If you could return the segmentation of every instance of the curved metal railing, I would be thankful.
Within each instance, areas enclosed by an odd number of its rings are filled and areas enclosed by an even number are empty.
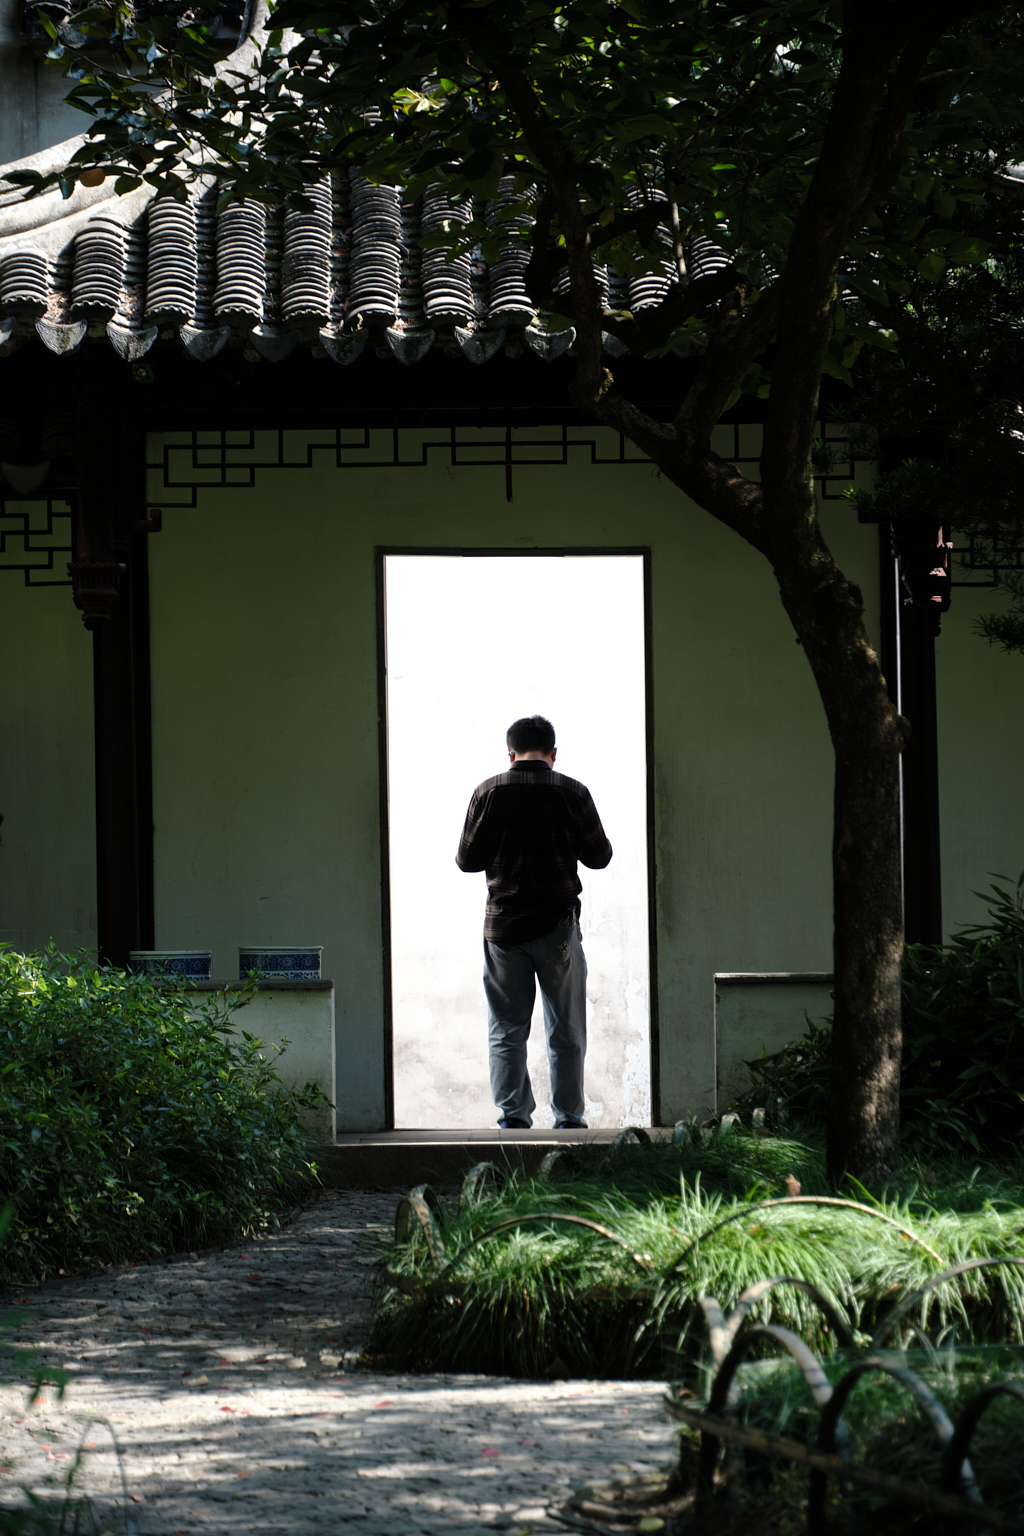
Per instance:
[[[829,1480],[930,1510],[946,1522],[945,1529],[977,1528],[1001,1536],[1024,1536],[1024,1524],[984,1504],[969,1457],[973,1435],[986,1410],[1001,1396],[1024,1402],[1024,1384],[1012,1380],[989,1385],[971,1397],[954,1422],[929,1386],[905,1363],[879,1353],[900,1324],[928,1343],[912,1311],[934,1290],[974,1270],[1005,1265],[1024,1267],[1024,1259],[1008,1255],[974,1259],[938,1272],[892,1307],[862,1354],[833,1386],[818,1355],[797,1333],[776,1323],[747,1321],[752,1311],[777,1286],[796,1288],[811,1300],[842,1349],[852,1349],[856,1340],[848,1319],[813,1284],[793,1275],[761,1279],[742,1293],[728,1317],[715,1297],[700,1297],[696,1311],[706,1324],[712,1373],[705,1407],[686,1402],[671,1388],[664,1401],[670,1417],[700,1432],[697,1499],[706,1503],[713,1498],[715,1471],[723,1442],[806,1466],[809,1473],[808,1536],[824,1536]],[[884,1373],[906,1390],[943,1453],[938,1486],[900,1478],[853,1461],[843,1415],[852,1394],[867,1373]],[[421,1301],[465,1290],[452,1276],[466,1255],[487,1241],[533,1224],[563,1225],[589,1231],[625,1251],[645,1277],[652,1276],[653,1262],[600,1222],[558,1211],[526,1213],[499,1220],[449,1256],[434,1216],[439,1201],[427,1185],[419,1185],[398,1204],[395,1233],[400,1243],[418,1232],[424,1240],[433,1272],[431,1280],[384,1271],[384,1282]],[[798,1441],[740,1422],[737,1372],[749,1353],[769,1342],[783,1348],[801,1372],[820,1416],[813,1443]],[[871,1206],[835,1197],[799,1196],[751,1203],[692,1239],[666,1272],[677,1273],[697,1246],[725,1226],[757,1210],[797,1204],[847,1208],[862,1212],[896,1228],[941,1264],[940,1256],[912,1230]],[[477,1203],[502,1176],[494,1164],[479,1164],[465,1178],[460,1204]]]
[[[795,1284],[813,1300],[841,1345],[850,1347],[851,1329],[815,1288],[787,1276],[760,1282],[742,1295],[728,1319],[715,1298],[702,1298],[698,1304],[708,1328],[712,1372],[706,1407],[691,1406],[670,1389],[664,1401],[671,1417],[700,1432],[697,1499],[707,1505],[714,1496],[714,1476],[722,1443],[746,1446],[763,1454],[804,1465],[809,1470],[808,1536],[824,1536],[828,1487],[831,1479],[911,1505],[928,1508],[947,1522],[946,1529],[979,1528],[1000,1536],[1024,1533],[1022,1522],[984,1504],[968,1454],[980,1418],[997,1398],[1009,1396],[1024,1404],[1024,1383],[1011,1380],[986,1386],[968,1400],[955,1423],[931,1388],[905,1362],[883,1357],[878,1351],[895,1328],[929,1292],[973,1269],[1004,1264],[1024,1266],[1022,1259],[999,1255],[951,1267],[937,1274],[894,1306],[872,1339],[865,1355],[852,1363],[834,1386],[828,1379],[821,1358],[793,1331],[774,1324],[743,1325],[750,1310],[775,1284]],[[938,1486],[902,1479],[853,1461],[843,1416],[852,1393],[867,1373],[887,1375],[905,1389],[943,1452]],[[820,1416],[813,1444],[796,1441],[740,1422],[737,1372],[749,1351],[769,1340],[784,1347],[800,1369]]]

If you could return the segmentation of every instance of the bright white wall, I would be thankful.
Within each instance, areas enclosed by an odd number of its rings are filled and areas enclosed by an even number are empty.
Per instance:
[[[465,875],[453,860],[473,785],[507,768],[504,733],[513,719],[538,712],[554,721],[558,742],[557,768],[589,785],[615,852],[608,870],[581,870],[584,946],[588,962],[587,1122],[592,1126],[650,1123],[643,560],[640,556],[574,557],[463,557],[386,556],[392,977],[394,1018],[395,1124],[400,1127],[476,1127],[497,1118],[488,1087],[486,1016],[481,980],[485,874]],[[551,1124],[543,1023],[539,997],[531,1030],[530,1067],[540,1126]]]

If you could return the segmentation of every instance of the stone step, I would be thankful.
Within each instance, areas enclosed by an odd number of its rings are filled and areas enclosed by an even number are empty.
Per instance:
[[[486,1160],[527,1175],[536,1173],[546,1155],[560,1147],[587,1144],[610,1144],[620,1132],[619,1128],[556,1131],[537,1127],[522,1131],[506,1131],[494,1127],[477,1130],[406,1130],[338,1133],[335,1144],[316,1148],[315,1160],[326,1188],[367,1189],[410,1187],[419,1183],[458,1184],[471,1167]],[[671,1129],[646,1128],[652,1139],[671,1136]]]

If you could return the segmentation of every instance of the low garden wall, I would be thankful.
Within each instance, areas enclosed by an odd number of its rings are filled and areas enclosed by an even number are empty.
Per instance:
[[[289,1042],[275,1069],[285,1086],[299,1088],[312,1081],[329,1103],[302,1115],[304,1126],[322,1143],[334,1143],[336,1133],[335,988],[333,980],[260,980],[254,997],[231,1015],[237,1033],[247,1032],[272,1047]],[[224,993],[238,989],[238,982],[214,980],[195,984],[189,991]]]

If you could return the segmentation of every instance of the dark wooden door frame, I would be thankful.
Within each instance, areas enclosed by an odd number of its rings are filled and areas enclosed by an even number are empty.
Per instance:
[[[653,1123],[661,1124],[660,1035],[658,976],[657,883],[654,784],[654,703],[652,621],[652,552],[650,546],[538,546],[527,548],[422,545],[376,546],[374,552],[377,634],[377,679],[382,935],[384,1018],[384,1081],[385,1129],[394,1129],[394,1044],[392,983],[387,705],[385,557],[408,556],[460,558],[536,558],[634,556],[643,560],[647,828],[647,891],[649,967],[651,1100]]]
[[[76,523],[76,559],[70,564],[75,600],[93,637],[93,672],[97,909],[97,941],[101,960],[125,967],[132,948],[151,948],[154,943],[154,896],[147,521],[145,515],[145,434],[134,408],[130,378],[118,360],[105,358],[79,379],[78,505]]]
[[[879,523],[879,559],[882,624],[882,667],[894,705],[911,724],[911,735],[901,757],[900,774],[904,934],[907,943],[939,944],[943,937],[941,890],[941,828],[939,798],[938,711],[936,676],[936,643],[941,615],[949,601],[948,576],[944,591],[937,577],[935,528],[922,539],[895,538],[891,522]]]

